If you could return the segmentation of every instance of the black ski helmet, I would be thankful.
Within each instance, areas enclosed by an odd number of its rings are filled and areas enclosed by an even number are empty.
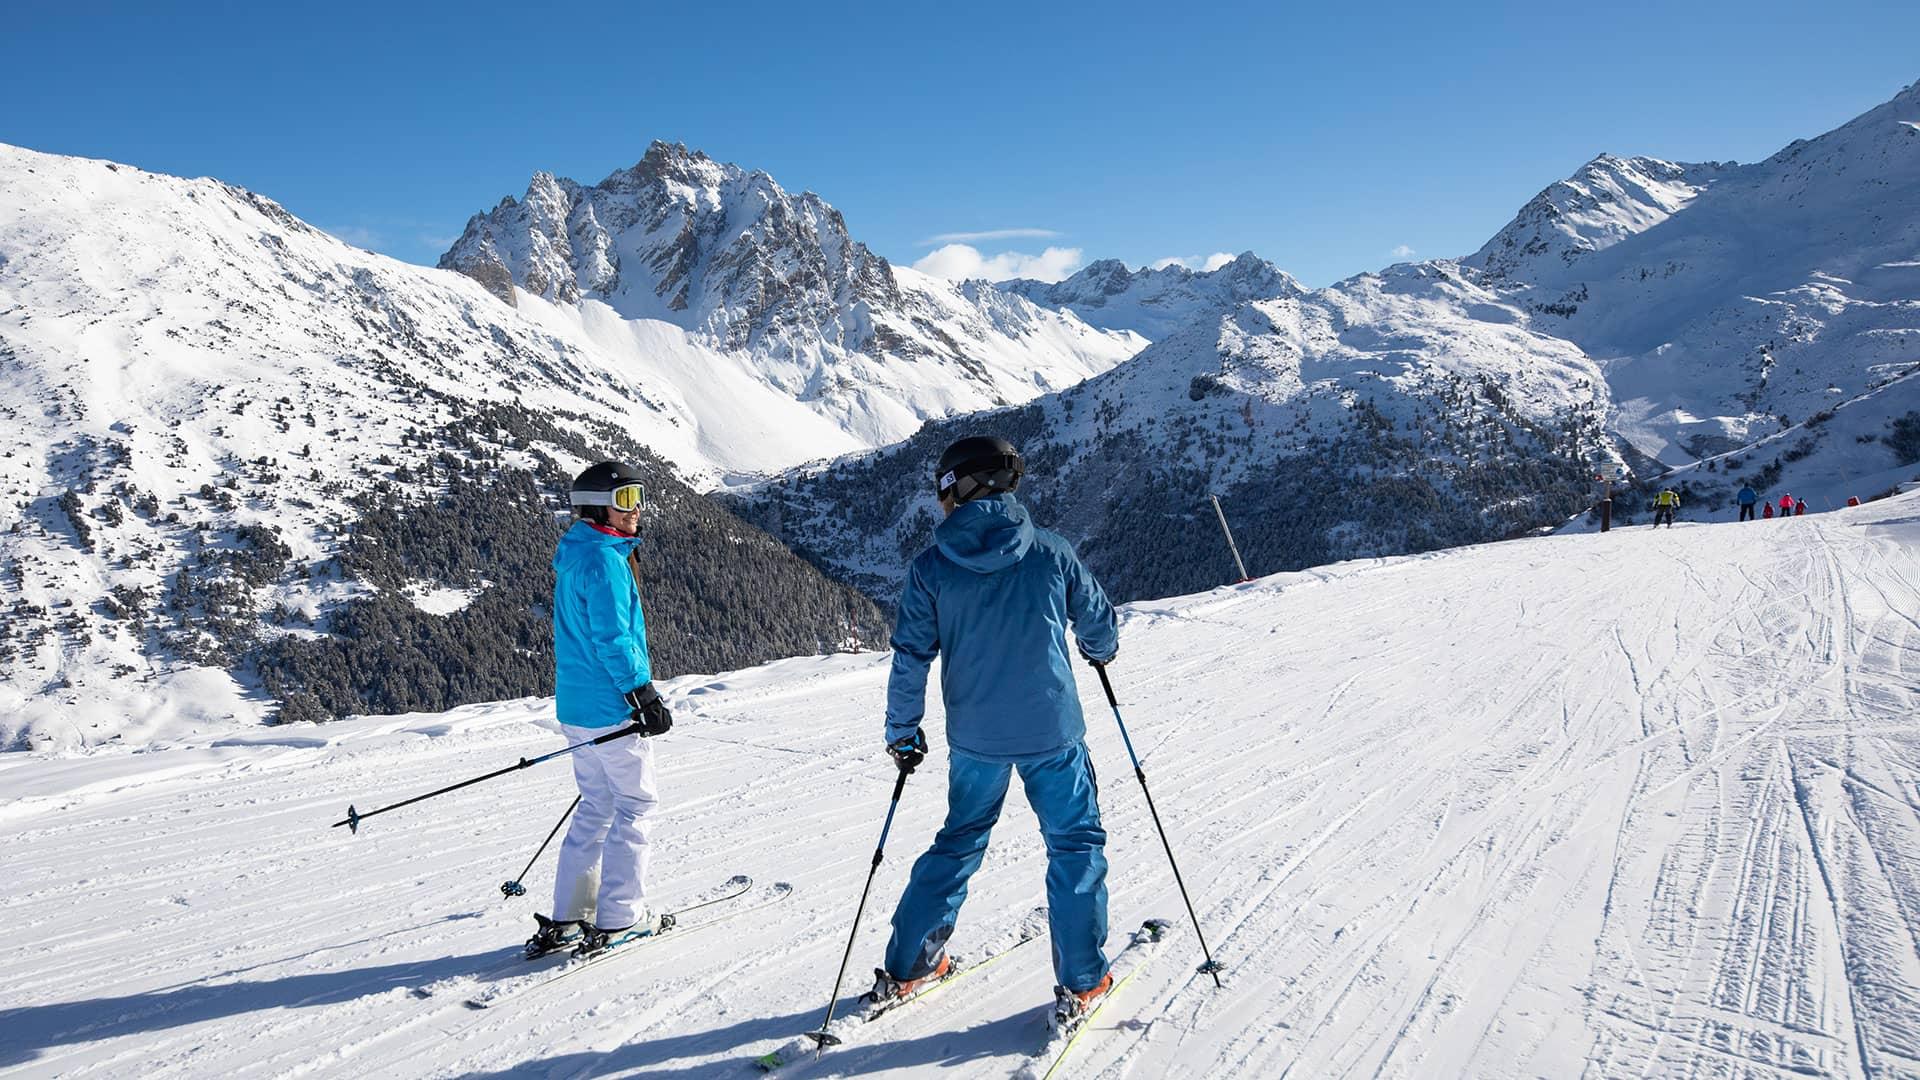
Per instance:
[[[1016,490],[1024,471],[1024,462],[1016,448],[1006,440],[989,436],[971,436],[952,443],[941,456],[935,471],[936,494],[942,498],[951,497],[956,504],[963,504],[982,495]]]
[[[590,466],[575,477],[568,497],[576,516],[605,521],[605,509],[613,508],[630,509],[644,504],[644,479],[636,469],[618,461],[603,461]],[[624,508],[618,505],[623,501],[628,502]]]

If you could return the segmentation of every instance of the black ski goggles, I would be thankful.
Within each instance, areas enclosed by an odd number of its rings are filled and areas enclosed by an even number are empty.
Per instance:
[[[645,504],[645,494],[643,485],[636,483],[628,483],[606,492],[584,491],[575,491],[570,494],[571,506],[606,506],[622,512],[629,512],[642,508]]]

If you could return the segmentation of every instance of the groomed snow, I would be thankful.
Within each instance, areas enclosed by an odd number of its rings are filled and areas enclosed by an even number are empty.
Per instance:
[[[1920,1065],[1920,493],[1797,520],[1548,537],[1402,559],[1343,564],[1128,608],[1113,678],[1229,990],[1213,990],[1189,929],[1171,939],[1078,1057],[1074,1076],[1906,1076]],[[798,887],[766,920],[672,939],[495,1010],[463,1009],[477,973],[511,955],[550,885],[551,851],[513,902],[499,896],[573,794],[565,765],[550,764],[370,821],[353,837],[331,821],[559,746],[545,699],[264,731],[151,750],[0,756],[0,842],[7,854],[0,961],[0,1070],[58,1076],[725,1076],[819,1021],[891,785],[879,744],[886,658],[800,659],[670,687],[680,724],[659,746],[665,782],[655,893],[671,899],[740,872]],[[1048,954],[1036,947],[793,1075],[1007,1076],[1042,1039]],[[1115,729],[1089,671],[1081,679],[1109,831],[1115,934],[1146,915],[1184,916]],[[1016,795],[962,917],[955,950],[995,937],[1041,903],[1043,854],[1032,817]],[[908,785],[849,980],[876,963],[906,870],[939,823],[944,765],[936,721],[936,756]]]

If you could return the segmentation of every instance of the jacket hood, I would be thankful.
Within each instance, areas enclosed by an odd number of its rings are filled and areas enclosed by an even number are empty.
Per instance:
[[[557,569],[565,557],[584,553],[593,547],[608,547],[614,549],[623,558],[641,544],[641,538],[614,535],[601,531],[585,520],[576,520],[560,539],[552,563]]]
[[[965,569],[981,574],[992,573],[1017,563],[1034,543],[1034,528],[1029,513],[1011,493],[978,499],[960,506],[935,529],[937,548],[947,557]]]

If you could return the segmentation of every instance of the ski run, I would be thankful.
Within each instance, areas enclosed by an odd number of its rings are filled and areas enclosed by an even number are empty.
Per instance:
[[[1533,538],[1422,556],[1340,564],[1126,608],[1113,682],[1225,985],[1215,989],[1184,916],[1088,1028],[1061,1074],[1084,1077],[1920,1076],[1920,493],[1791,520]],[[790,659],[754,670],[664,683],[679,722],[657,748],[663,787],[652,891],[666,905],[739,875],[793,886],[785,900],[695,934],[696,918],[629,953],[483,1011],[464,1006],[512,965],[552,882],[551,852],[526,874],[526,897],[501,894],[575,793],[566,763],[547,764],[344,829],[329,828],[350,803],[373,807],[559,747],[549,699],[72,753],[1,756],[0,1074],[61,1077],[755,1076],[753,1061],[819,1025],[894,777],[881,745],[885,655]],[[778,1075],[1004,1077],[1035,1068],[1053,998],[1047,949],[1026,947],[938,996],[886,1016],[857,1039]],[[1185,912],[1093,672],[1079,671],[1112,862],[1112,956],[1146,917]],[[1034,818],[1015,795],[961,916],[955,955],[1017,937],[1041,897],[1044,856]],[[908,868],[940,823],[946,762],[935,693],[932,757],[909,781],[853,954],[842,1009],[865,988]]]

